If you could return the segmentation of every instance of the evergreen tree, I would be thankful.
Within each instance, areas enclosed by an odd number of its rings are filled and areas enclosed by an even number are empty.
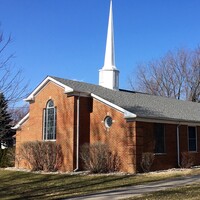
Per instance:
[[[7,145],[10,139],[11,140],[13,133],[12,129],[11,128],[11,120],[12,122],[11,116],[8,112],[8,103],[3,93],[0,93],[0,142],[4,141],[4,143],[5,141]]]

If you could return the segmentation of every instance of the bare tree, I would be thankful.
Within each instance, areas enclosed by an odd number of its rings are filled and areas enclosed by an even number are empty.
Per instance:
[[[6,40],[4,37],[3,32],[0,32],[0,92],[4,93],[9,104],[9,106],[14,104],[26,96],[26,93],[28,84],[24,84],[24,80],[22,76],[22,70],[20,69],[16,69],[12,63],[11,64],[11,60],[14,58],[14,54],[11,54],[7,55],[6,52],[9,45],[12,41],[11,36],[9,36]]]
[[[197,47],[192,53],[191,66],[188,71],[187,81],[188,91],[189,89],[188,95],[189,93],[188,98],[189,100],[197,102],[200,102],[200,47]]]
[[[15,125],[29,112],[29,108],[28,104],[24,104],[23,106],[17,107],[12,108],[8,109],[8,113],[9,112],[11,116],[12,122],[11,124],[14,126]]]
[[[187,100],[196,101],[200,101],[200,86],[199,88],[200,82],[200,50],[199,46],[196,50],[191,51],[184,49],[179,49],[173,52],[169,51],[167,54],[160,58],[147,63],[147,64],[138,65],[138,75],[137,73],[138,83],[136,88],[133,87],[135,81],[129,77],[129,82],[132,89],[136,89],[150,94]]]

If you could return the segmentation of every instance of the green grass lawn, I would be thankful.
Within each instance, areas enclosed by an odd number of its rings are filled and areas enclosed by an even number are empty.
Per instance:
[[[5,170],[1,169],[0,172],[0,198],[5,200],[10,199],[35,199],[33,200],[42,199],[60,199],[74,196],[79,195],[92,193],[103,190],[132,185],[141,184],[164,179],[193,174],[200,174],[200,169],[196,169],[190,170],[166,172],[144,174],[134,175],[83,175],[58,174],[43,174],[39,173],[25,172]]]

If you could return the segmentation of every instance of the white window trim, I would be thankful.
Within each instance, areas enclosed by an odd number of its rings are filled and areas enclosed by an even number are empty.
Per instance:
[[[46,105],[45,109],[43,111],[43,141],[56,141],[56,108],[54,104],[54,107],[51,108],[54,108],[54,124],[55,122],[54,127],[54,131],[55,139],[47,139],[47,132],[46,135],[46,139],[45,136],[45,128],[46,124],[45,123],[47,119],[48,113],[47,115],[48,105],[49,101],[53,101],[54,100],[49,100]]]
[[[113,120],[111,116],[107,115],[104,119],[104,124],[106,128],[110,129],[113,124]],[[109,119],[111,120],[111,124],[109,126],[108,122],[108,118]]]

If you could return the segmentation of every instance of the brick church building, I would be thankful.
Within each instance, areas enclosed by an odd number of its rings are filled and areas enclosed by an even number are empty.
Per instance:
[[[166,169],[180,166],[182,152],[189,152],[194,158],[194,165],[200,165],[200,104],[196,103],[156,96],[132,91],[122,90],[119,87],[119,72],[115,65],[113,27],[112,2],[111,0],[104,67],[99,72],[99,85],[90,84],[51,76],[47,76],[25,100],[30,103],[30,112],[13,128],[17,129],[16,138],[16,148],[17,152],[22,143],[28,141],[50,141],[55,142],[61,145],[64,157],[64,161],[61,170],[68,171],[81,170],[80,147],[86,143],[92,144],[96,142],[101,142],[108,145],[112,152],[117,153],[121,161],[120,171],[127,172],[136,172],[141,170],[140,164],[142,153],[147,152],[153,152],[156,156],[151,170]],[[26,167],[25,165],[19,164],[19,166]]]

